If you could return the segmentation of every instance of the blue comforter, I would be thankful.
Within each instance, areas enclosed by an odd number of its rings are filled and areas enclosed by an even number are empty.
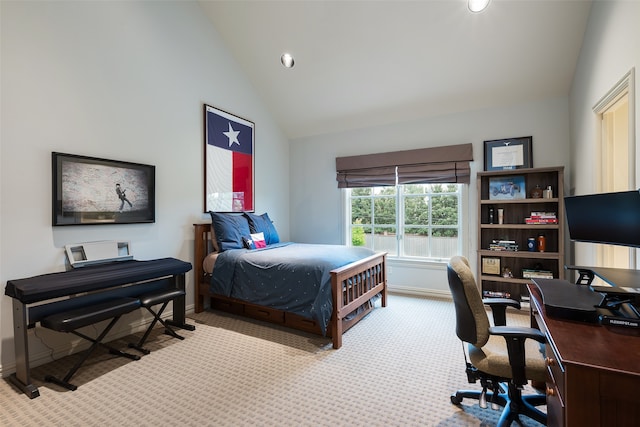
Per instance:
[[[235,249],[222,252],[217,258],[211,279],[211,292],[260,305],[291,312],[316,321],[324,334],[332,313],[331,284],[330,271],[376,253],[367,248],[335,245],[305,244],[287,242],[271,245],[265,248],[255,250]]]

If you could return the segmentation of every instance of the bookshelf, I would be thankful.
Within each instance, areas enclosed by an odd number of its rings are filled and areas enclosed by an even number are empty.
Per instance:
[[[484,296],[506,296],[518,300],[528,300],[527,285],[531,283],[530,276],[543,277],[564,278],[564,167],[550,167],[548,168],[537,168],[479,172],[477,176],[478,196],[478,284]],[[537,243],[539,235],[544,235],[545,245],[544,252],[538,251],[536,246],[532,252],[528,247],[528,239],[533,238]],[[532,190],[539,186],[537,193],[541,193],[551,185],[552,194],[550,198],[546,193],[541,197],[533,197]],[[537,217],[531,214],[545,214],[555,213],[556,221],[545,215],[536,222]],[[498,210],[502,210],[502,225],[498,221]],[[512,277],[505,277],[505,267],[511,272]],[[527,218],[533,218],[535,223],[527,223]],[[496,251],[501,246],[506,249]]]

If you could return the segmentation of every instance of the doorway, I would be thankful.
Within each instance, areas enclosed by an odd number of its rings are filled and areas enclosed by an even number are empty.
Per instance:
[[[599,154],[600,162],[598,169],[598,191],[603,193],[610,192],[626,191],[636,189],[636,171],[635,128],[633,108],[634,90],[634,70],[632,69],[594,108],[594,112],[598,115],[600,132]],[[636,249],[612,245],[597,245],[596,254],[597,265],[606,267],[632,269],[636,269]]]

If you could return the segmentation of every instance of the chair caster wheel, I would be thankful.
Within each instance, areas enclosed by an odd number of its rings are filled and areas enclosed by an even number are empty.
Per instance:
[[[454,394],[455,395],[451,395],[451,403],[456,405],[460,405],[462,402],[462,398],[460,398]]]

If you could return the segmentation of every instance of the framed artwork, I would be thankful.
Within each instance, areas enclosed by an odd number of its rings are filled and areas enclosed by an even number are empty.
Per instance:
[[[500,265],[501,259],[498,257],[482,257],[482,274],[497,275],[501,275],[501,270]]]
[[[254,212],[254,136],[255,126],[253,122],[247,120],[211,106],[204,104],[205,139],[204,144],[205,172],[204,195],[204,212],[212,211],[219,212]]]
[[[522,199],[526,198],[526,189],[524,176],[509,176],[505,177],[491,177],[489,180],[489,200],[509,200]]]
[[[484,168],[486,171],[507,170],[526,168],[533,168],[532,155],[532,136],[524,137],[496,140],[484,141]]]
[[[142,223],[155,223],[155,166],[122,161],[112,160],[53,152],[52,157],[52,226]]]

